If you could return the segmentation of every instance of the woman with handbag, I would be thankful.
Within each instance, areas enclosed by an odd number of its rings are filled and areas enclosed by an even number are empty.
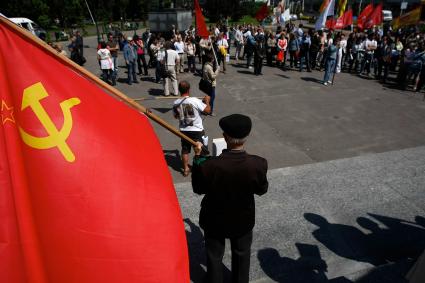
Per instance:
[[[282,31],[278,40],[277,41],[277,48],[276,65],[279,67],[285,68],[285,59],[287,46],[287,42],[286,35],[284,31]]]
[[[135,35],[134,38],[133,38],[136,44],[137,50],[137,59],[138,71],[138,75],[141,75],[142,73],[142,63],[143,65],[144,75],[147,76],[148,76],[148,65],[147,65],[145,57],[144,44],[143,40],[137,35]]]
[[[210,55],[206,56],[206,62],[203,68],[203,77],[202,77],[200,85],[203,84],[204,86],[204,90],[202,91],[207,91],[206,95],[210,96],[211,116],[215,116],[214,111],[213,113],[214,107],[215,93],[216,83],[216,79],[219,73],[219,69],[218,67],[215,71],[213,65],[213,55]]]

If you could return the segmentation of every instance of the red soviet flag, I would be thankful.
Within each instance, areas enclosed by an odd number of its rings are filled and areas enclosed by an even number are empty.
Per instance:
[[[364,28],[369,29],[376,25],[380,25],[381,24],[383,19],[382,16],[382,3],[379,3],[374,9],[373,11],[368,17],[364,25]]]
[[[349,10],[345,12],[343,17],[344,19],[344,27],[349,26],[351,26],[353,23],[353,12],[351,8]]]
[[[255,18],[259,21],[261,21],[265,19],[269,14],[268,2],[266,2],[260,7],[256,13]]]
[[[373,10],[373,4],[371,3],[369,4],[368,4],[360,14],[358,17],[357,21],[357,25],[360,30],[364,29],[364,25],[367,20],[367,19],[372,12]]]
[[[209,37],[209,33],[206,26],[205,20],[200,7],[198,0],[194,0],[195,11],[196,23],[197,33],[200,37],[204,38],[208,38]]]
[[[173,186],[158,140],[146,117],[110,96],[96,84],[68,65],[64,64],[55,56],[13,29],[0,18],[0,115],[0,282],[6,283],[31,282],[91,283],[98,282],[189,282],[187,247],[182,217]]]

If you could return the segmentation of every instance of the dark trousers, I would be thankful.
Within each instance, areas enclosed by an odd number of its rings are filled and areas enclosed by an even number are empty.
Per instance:
[[[251,64],[253,56],[253,52],[252,51],[248,51],[246,52],[247,58],[247,67],[249,68]]]
[[[255,54],[254,59],[254,74],[257,75],[261,74],[262,70],[263,62],[263,57],[257,56]]]
[[[377,79],[381,79],[382,72],[383,70],[384,72],[382,80],[385,82],[388,76],[389,67],[390,63],[389,62],[385,62],[383,58],[379,58],[378,61],[377,71],[376,73]]]
[[[195,63],[195,56],[191,56],[189,55],[187,56],[188,64],[188,70],[194,72],[196,70]]]
[[[232,280],[233,283],[249,283],[249,275],[250,259],[252,239],[253,237],[252,231],[251,231],[239,237],[235,238],[230,238],[232,259],[231,258]],[[205,233],[205,242],[207,257],[207,283],[223,283],[223,278],[222,261],[225,249],[225,238],[216,237]]]
[[[148,75],[148,67],[146,62],[145,55],[143,54],[138,54],[137,61],[138,69],[138,73],[141,74],[142,74],[142,65],[143,63],[144,75]]]
[[[293,51],[289,51],[290,55],[290,67],[292,68],[293,66],[297,67],[298,63],[297,65],[297,61],[298,59],[296,55],[297,51],[295,50]]]
[[[307,71],[311,71],[310,64],[310,54],[307,50],[306,52],[301,53],[299,70],[301,71],[299,72],[303,71],[303,66],[305,63]]]
[[[211,90],[210,95],[209,93],[210,99],[210,104],[211,112],[213,112],[214,106],[215,95],[216,95],[215,91],[215,87],[212,87]]]

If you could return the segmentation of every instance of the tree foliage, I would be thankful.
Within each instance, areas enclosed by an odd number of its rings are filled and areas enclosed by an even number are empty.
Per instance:
[[[227,18],[229,18],[235,21],[239,20],[242,16],[247,15],[255,16],[258,9],[263,3],[261,2],[257,2],[254,0],[218,0],[207,0],[203,6],[206,15],[211,22],[215,22],[222,21]]]
[[[60,27],[69,27],[73,25],[80,25],[87,21],[91,21],[89,13],[86,4],[85,0],[10,0],[6,1],[0,1],[0,12],[9,17],[27,17],[37,22],[45,28],[49,28],[55,24],[55,20],[58,19]],[[86,0],[96,20],[101,21],[136,20],[145,20],[152,1],[146,0]]]

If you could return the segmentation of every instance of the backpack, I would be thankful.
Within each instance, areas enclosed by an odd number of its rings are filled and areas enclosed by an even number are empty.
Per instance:
[[[196,120],[195,109],[194,109],[192,104],[190,103],[183,104],[183,103],[187,98],[186,96],[179,104],[173,107],[174,112],[178,118],[180,122],[184,127],[193,126],[194,121]]]
[[[159,73],[162,79],[163,78],[167,78],[169,74],[168,73],[167,65],[168,57],[168,53],[166,49],[165,51],[165,55],[164,59],[159,62]]]

